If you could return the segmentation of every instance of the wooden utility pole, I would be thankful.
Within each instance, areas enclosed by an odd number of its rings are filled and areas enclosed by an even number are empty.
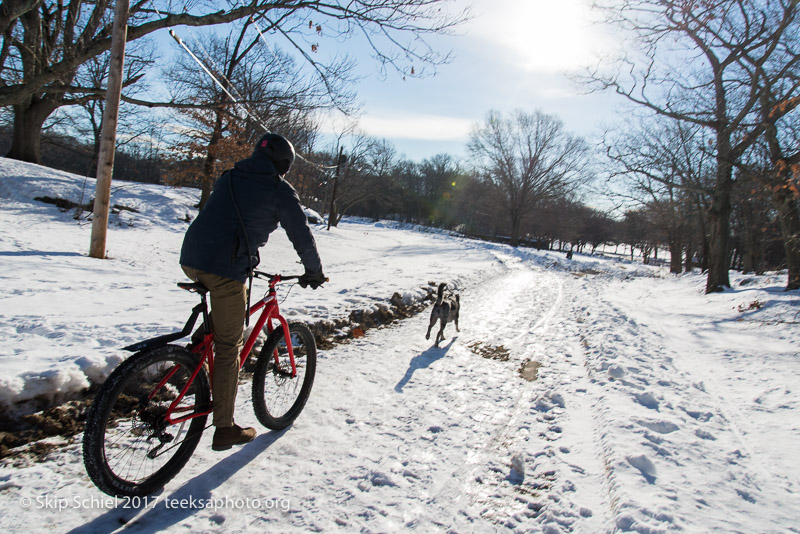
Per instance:
[[[116,133],[123,75],[124,59],[127,30],[127,21],[129,10],[129,0],[117,0],[115,8],[115,16],[112,29],[112,44],[106,98],[106,107],[104,111],[100,147],[98,159],[96,191],[93,209],[93,219],[90,252],[90,257],[105,259],[106,238],[109,214],[110,194],[115,152]]]

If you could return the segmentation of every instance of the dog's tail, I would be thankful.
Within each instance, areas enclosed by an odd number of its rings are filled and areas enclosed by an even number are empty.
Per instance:
[[[443,300],[444,292],[446,285],[445,283],[441,283],[439,284],[437,297],[436,304],[439,305],[441,304]]]

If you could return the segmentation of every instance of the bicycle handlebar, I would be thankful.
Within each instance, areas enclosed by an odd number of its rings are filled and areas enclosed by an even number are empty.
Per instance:
[[[289,280],[298,279],[303,275],[293,275],[271,274],[260,271],[254,270],[253,272],[255,277],[268,279],[271,282],[276,281],[284,281]],[[329,281],[329,277],[325,277],[325,282]]]
[[[260,271],[255,270],[253,273],[255,277],[268,279],[271,281],[279,278],[281,281],[286,280],[299,279],[301,275],[293,275],[271,274]]]

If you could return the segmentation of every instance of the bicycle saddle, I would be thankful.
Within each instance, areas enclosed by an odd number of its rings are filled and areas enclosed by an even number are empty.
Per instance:
[[[181,288],[191,292],[196,292],[202,295],[207,294],[208,290],[202,283],[196,282],[188,283],[184,282],[180,282],[176,284]]]

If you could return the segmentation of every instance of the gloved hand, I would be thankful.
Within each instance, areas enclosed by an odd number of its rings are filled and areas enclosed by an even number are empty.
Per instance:
[[[313,289],[316,289],[326,282],[327,280],[322,271],[311,273],[307,272],[303,275],[299,277],[298,282],[301,287],[305,288],[309,286]]]

